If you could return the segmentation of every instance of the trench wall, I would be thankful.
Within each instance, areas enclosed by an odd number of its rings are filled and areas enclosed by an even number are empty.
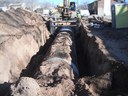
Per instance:
[[[90,31],[88,29],[83,23],[80,30],[81,33],[80,34],[79,40],[80,44],[79,42],[83,55],[83,63],[80,63],[79,66],[79,70],[82,71],[81,77],[82,76],[102,76],[100,75],[105,74],[109,72],[112,73],[112,84],[111,88],[113,89],[115,88],[119,89],[126,88],[127,90],[128,86],[127,82],[128,80],[128,71],[126,67],[124,67],[124,65],[113,57],[112,54],[110,54],[105,45],[103,41],[99,37],[92,35]],[[81,66],[83,67],[80,67]]]
[[[50,34],[47,29],[44,21],[43,18],[35,13],[27,11],[28,10],[18,9],[12,9],[5,12],[0,12],[0,84],[2,84],[6,82],[10,83],[16,81],[19,77],[22,70],[23,68],[24,70],[30,61],[32,56],[38,52],[40,47],[44,45]]]

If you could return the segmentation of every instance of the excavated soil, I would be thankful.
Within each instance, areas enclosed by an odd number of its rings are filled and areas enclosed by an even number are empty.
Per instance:
[[[128,96],[128,83],[127,85],[128,77],[128,71],[127,66],[128,62],[127,47],[128,35],[127,30],[115,30],[109,27],[105,26],[103,28],[104,22],[101,28],[97,27],[96,28],[88,26],[90,24],[86,21],[82,21],[82,24],[79,29],[75,34],[68,34],[71,32],[58,33],[60,29],[59,28],[56,30],[56,34],[52,35],[51,36],[46,26],[48,23],[40,16],[35,13],[20,9],[12,9],[5,12],[0,12],[0,96],[62,96]],[[78,69],[78,71],[75,70]]]
[[[113,29],[105,23],[101,23],[101,27],[97,27],[93,26],[90,27],[88,21],[84,20],[83,22],[82,20],[81,32],[79,36],[77,49],[78,47],[79,64],[79,69],[80,75],[82,78],[78,80],[77,89],[79,89],[80,90],[76,92],[80,95],[78,96],[86,96],[86,95],[88,92],[89,96],[127,96],[128,94],[128,87],[127,83],[128,79],[128,72],[127,63],[128,65],[127,59],[128,59],[127,55],[127,51],[126,49],[128,48],[127,44],[128,38],[127,39],[128,34],[128,30],[126,29],[121,29],[119,30]],[[87,92],[86,94],[85,91],[87,91]],[[81,49],[82,51],[82,52],[80,51]]]
[[[31,59],[31,57],[39,51],[40,47],[44,45],[50,34],[47,29],[44,21],[42,17],[36,14],[25,10],[19,9],[13,10],[15,9],[12,9],[5,12],[0,12],[0,91],[1,95],[4,96],[2,93],[4,94],[4,92],[7,93],[9,85],[14,82],[18,80],[22,71],[23,68],[24,70],[29,63]]]

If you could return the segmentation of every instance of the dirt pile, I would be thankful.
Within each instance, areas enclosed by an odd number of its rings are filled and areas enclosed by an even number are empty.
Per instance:
[[[91,77],[87,76],[89,77],[86,76],[78,80],[78,82],[76,84],[76,92],[78,95],[79,96],[105,96],[109,90],[111,86],[112,80],[112,74],[110,73],[106,73],[106,74],[99,76],[89,76]]]
[[[73,93],[74,88],[74,84],[72,80],[73,76],[72,71],[73,71],[70,66],[69,66],[67,62],[66,62],[61,59],[57,58],[52,58],[54,59],[51,59],[47,61],[46,61],[40,66],[40,70],[38,72],[40,71],[40,74],[39,72],[37,78],[36,76],[38,84],[41,86],[42,94],[45,94],[42,96],[52,96],[50,95],[57,96],[71,96]]]
[[[71,76],[69,76],[71,68],[70,67],[66,62],[60,59],[57,61],[56,59],[58,58],[54,58],[55,60],[54,62],[53,59],[46,61],[39,67],[40,69],[36,71],[36,73],[34,77],[36,79],[34,79],[27,77],[22,77],[13,85],[11,85],[11,95],[15,96],[19,95],[17,96],[71,96],[75,93],[73,91],[75,88],[75,86],[72,80],[71,81]]]
[[[40,46],[43,46],[48,38],[50,33],[49,33],[43,20],[41,16],[36,15],[35,13],[29,12],[25,10],[19,9],[13,10],[15,9],[12,9],[5,12],[0,12],[0,84],[2,85],[4,82],[11,83],[17,80],[19,77],[22,70],[22,69],[26,68],[26,67],[30,61],[31,57],[39,51]]]
[[[39,86],[36,81],[32,78],[27,77],[23,77],[19,79],[16,83],[17,84],[12,85],[11,87],[12,91],[13,89],[12,96],[39,96],[39,94],[41,91]]]

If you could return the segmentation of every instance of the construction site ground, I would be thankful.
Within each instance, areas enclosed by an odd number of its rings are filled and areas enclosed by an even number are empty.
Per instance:
[[[127,63],[128,65],[128,28],[119,28],[121,29],[112,28],[112,26],[108,25],[107,26],[103,24],[98,24],[101,26],[97,28],[95,26],[91,26],[87,23],[87,25],[86,24],[86,23],[82,23],[86,26],[88,26],[88,32],[94,36],[95,36],[100,39],[101,39],[101,40],[105,47],[112,56],[113,57],[120,62],[126,66],[128,66]]]
[[[128,29],[115,29],[111,27],[111,22],[98,17],[84,18],[86,19],[81,20],[82,24],[77,31],[73,31],[75,34],[75,40],[72,34],[67,33],[63,33],[52,35],[49,30],[49,22],[40,15],[36,13],[21,9],[11,9],[4,12],[0,12],[0,96],[128,96],[128,60]],[[73,69],[68,63],[73,61],[77,62],[77,68],[79,72],[79,76],[74,76]],[[76,48],[76,54],[75,50]]]

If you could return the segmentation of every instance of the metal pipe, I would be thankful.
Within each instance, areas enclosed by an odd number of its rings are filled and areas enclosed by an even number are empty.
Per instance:
[[[51,25],[54,27],[76,27],[78,25]]]

